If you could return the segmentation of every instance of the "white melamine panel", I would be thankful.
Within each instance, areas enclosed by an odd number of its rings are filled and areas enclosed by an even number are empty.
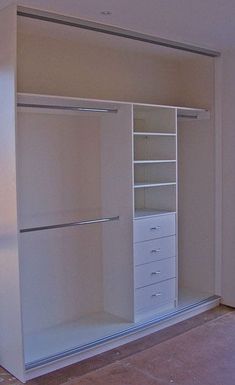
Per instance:
[[[176,133],[175,124],[175,117],[174,119],[175,109],[163,108],[143,107],[136,105],[134,108],[134,132],[145,132],[170,133]]]
[[[86,219],[91,219],[100,215],[101,206],[100,155],[100,134],[101,130],[99,116],[87,116],[83,113],[73,115],[42,112],[32,112],[30,108],[18,113],[18,128],[17,132],[18,146],[19,200],[20,227],[28,227],[49,225]]]
[[[21,234],[22,271],[23,281],[22,289],[24,329],[25,334],[34,334],[53,327],[76,320],[81,317],[94,312],[102,311],[103,305],[102,271],[101,250],[101,224],[92,224],[78,227],[50,230]]]
[[[162,215],[150,218],[136,219],[134,221],[134,242],[139,242],[159,238],[166,236],[175,235],[175,214],[165,214],[167,215]]]
[[[215,76],[213,59],[197,56],[181,63],[179,75],[182,81],[179,90],[180,103],[187,105],[203,106],[210,110],[210,119],[203,120],[191,119],[183,119],[178,121],[178,145],[179,193],[179,283],[190,290],[195,291],[204,291],[208,293],[215,293],[215,236],[214,232],[215,216],[215,138],[214,115],[214,82]]]
[[[177,99],[176,90],[178,89],[177,60],[173,57],[164,57],[161,52],[159,55],[155,46],[153,51],[146,52],[146,43],[135,42],[133,49],[133,41],[121,38],[81,29],[33,20],[19,18],[18,31],[19,35],[18,54],[18,91],[57,95],[64,95],[78,97],[152,103],[175,104]]]
[[[188,55],[188,57],[181,60],[179,64],[178,71],[179,80],[178,87],[178,106],[192,106],[200,108],[209,109],[213,116],[215,91],[214,87],[215,77],[214,66],[215,60],[220,60],[219,58],[215,59],[210,57],[206,57],[201,55]]]
[[[215,264],[214,255],[214,138],[213,126],[211,120],[199,121],[201,122],[187,120],[179,123],[178,129],[179,135],[179,145],[178,149],[179,159],[179,280],[180,286],[209,293],[214,293]]]
[[[132,105],[119,105],[117,114],[106,114],[102,120],[101,156],[102,200],[103,212],[108,216],[119,215],[119,221],[103,225],[103,246],[102,250],[103,258],[103,273],[104,303],[105,311],[129,320],[133,320],[133,289],[134,285],[133,280],[133,232],[132,228],[133,206],[132,183],[132,156],[131,152],[132,138]]]
[[[24,362],[22,342],[21,307],[19,270],[18,247],[16,180],[15,135],[15,127],[16,123],[15,108],[16,48],[16,7],[12,6],[5,9],[1,10],[0,19],[0,118],[1,122],[0,137],[0,209],[1,213],[0,218],[0,235],[1,239],[0,258],[0,365],[4,367],[24,382]]]
[[[139,242],[134,244],[134,258],[136,266],[167,258],[176,256],[176,236],[171,236],[169,237],[165,237],[148,241]]]
[[[26,364],[31,364],[47,358],[52,358],[59,354],[63,353],[68,350],[80,347],[101,339],[129,328],[134,325],[133,323],[129,323],[120,318],[114,316],[107,313],[98,312],[80,318],[75,321],[65,323],[33,333],[30,333],[25,336],[25,352]]]
[[[92,116],[86,113],[66,114],[45,111],[33,112],[29,108],[18,113],[18,156],[20,224],[22,228],[52,225],[76,221],[101,218],[101,177],[100,140],[101,136],[100,115]],[[21,234],[21,249],[23,288],[22,296],[23,300],[24,328],[25,334],[34,333],[59,324],[71,321],[90,313],[102,310],[103,300],[101,249],[102,251],[102,225],[96,224],[71,228],[40,231]]]
[[[175,278],[176,274],[175,263],[175,257],[171,258],[166,259],[153,262],[138,266],[135,267],[135,288],[139,288],[157,283],[158,282],[164,281],[171,278]]]
[[[173,136],[135,136],[134,155],[134,160],[176,160],[176,138]]]
[[[176,212],[176,186],[171,185],[169,186],[165,186],[157,187],[142,189],[135,189],[135,208],[138,210],[145,209],[150,210],[167,211],[171,211]]]
[[[143,288],[135,289],[135,308],[136,312],[145,311],[156,310],[156,314],[160,309],[159,308],[167,303],[171,303],[175,298],[175,279],[169,279],[169,280],[155,284]]]
[[[161,183],[176,182],[176,163],[172,162],[174,163],[151,164],[136,164],[135,167],[134,171],[135,175],[135,183]]]

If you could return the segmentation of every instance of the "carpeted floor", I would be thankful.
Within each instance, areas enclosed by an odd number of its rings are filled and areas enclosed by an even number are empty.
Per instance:
[[[165,385],[169,384],[180,385],[235,385],[235,310],[221,306],[214,309],[156,333],[108,352],[28,382],[28,385]],[[0,385],[20,385],[19,381],[0,368]]]

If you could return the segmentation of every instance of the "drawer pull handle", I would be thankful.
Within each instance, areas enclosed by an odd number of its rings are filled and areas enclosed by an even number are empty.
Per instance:
[[[159,253],[161,251],[160,247],[159,249],[155,249],[151,250],[151,253]]]
[[[152,274],[150,275],[156,275],[161,274],[161,271],[155,271],[150,273]]]
[[[162,296],[162,293],[155,293],[151,295],[153,296],[151,297],[158,297]]]
[[[150,230],[153,231],[160,230],[160,226],[155,226],[157,227],[151,227]]]

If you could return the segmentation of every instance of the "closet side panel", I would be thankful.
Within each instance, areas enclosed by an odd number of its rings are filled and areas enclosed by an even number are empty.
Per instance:
[[[0,238],[1,242],[0,253],[0,364],[23,381],[24,380],[23,373],[24,369],[23,360],[22,339],[21,318],[20,295],[19,268],[17,229],[17,209],[16,186],[16,168],[15,145],[15,127],[16,123],[15,112],[15,83],[16,61],[16,10],[15,5],[4,9],[0,13],[0,119],[1,123],[0,136],[0,210],[1,214],[0,219]]]
[[[103,274],[104,296],[104,307],[106,311],[122,318],[130,320],[133,319],[133,241],[132,227],[133,207],[132,182],[132,108],[130,104],[125,106],[119,106],[117,116],[106,116],[103,120],[103,126],[101,146],[101,165],[103,215],[113,216],[115,215],[119,216],[119,221],[111,222],[103,225]]]

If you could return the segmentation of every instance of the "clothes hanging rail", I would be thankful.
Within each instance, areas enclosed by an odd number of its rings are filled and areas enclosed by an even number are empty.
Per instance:
[[[188,119],[186,118],[191,119],[199,119],[199,116],[198,115],[194,115],[190,114],[192,115],[184,114],[179,114],[178,113],[177,118],[184,118]]]
[[[119,220],[119,216],[115,216],[113,217],[107,217],[95,219],[79,221],[68,223],[64,223],[52,225],[43,226],[28,228],[20,229],[20,233],[24,233],[31,232],[46,230],[62,228],[79,226],[84,225],[100,223],[103,223],[113,221],[117,221]]]
[[[28,108],[36,108],[43,109],[72,111],[84,112],[88,112],[107,113],[117,113],[119,109],[93,107],[73,106],[52,105],[41,104],[23,103],[19,103],[21,102],[17,103],[17,107]]]

